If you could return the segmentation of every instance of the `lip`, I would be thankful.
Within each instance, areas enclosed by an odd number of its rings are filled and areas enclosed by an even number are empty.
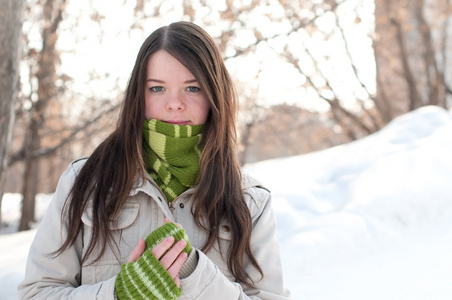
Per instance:
[[[175,125],[189,125],[190,123],[190,121],[173,120],[172,120],[164,120],[163,122]]]

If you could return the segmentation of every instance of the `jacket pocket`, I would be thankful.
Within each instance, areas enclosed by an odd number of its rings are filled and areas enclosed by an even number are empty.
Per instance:
[[[220,225],[219,234],[219,242],[214,244],[216,245],[206,254],[212,261],[220,270],[230,281],[235,281],[235,279],[227,266],[228,252],[231,245],[232,235],[231,228],[228,224],[224,223]]]
[[[102,249],[102,241],[96,241],[96,245],[94,250],[87,260],[85,265],[97,266],[115,264],[120,264],[126,261],[131,252],[136,246],[138,239],[138,219],[140,204],[138,203],[126,203],[122,209],[118,218],[116,221],[111,221],[109,224],[112,239],[109,243],[107,242],[105,251],[99,260],[95,261]],[[89,244],[92,238],[93,221],[92,216],[92,206],[89,206],[85,211],[82,217],[82,221],[84,225],[83,242],[83,256],[87,252]]]

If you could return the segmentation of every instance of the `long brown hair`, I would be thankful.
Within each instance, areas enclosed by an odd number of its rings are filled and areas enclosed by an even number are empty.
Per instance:
[[[228,268],[238,281],[250,286],[254,283],[244,267],[244,257],[247,256],[249,261],[263,276],[262,271],[251,251],[250,244],[252,225],[250,213],[245,201],[241,185],[241,174],[236,155],[235,117],[237,102],[235,89],[219,52],[212,38],[201,28],[189,22],[178,22],[157,29],[145,40],[138,54],[125,94],[117,127],[113,133],[95,149],[84,165],[75,181],[65,206],[65,211],[68,224],[68,236],[57,254],[62,252],[73,244],[82,228],[81,218],[89,200],[93,202],[93,218],[92,237],[82,261],[82,265],[93,252],[96,245],[101,245],[101,251],[95,261],[103,255],[107,246],[115,243],[108,225],[111,220],[115,220],[127,199],[135,180],[140,176],[146,182],[146,169],[143,161],[142,138],[142,129],[145,118],[145,106],[144,95],[148,61],[151,55],[159,50],[165,50],[179,61],[195,76],[210,104],[209,116],[204,128],[202,144],[203,148],[200,160],[200,172],[194,195],[195,203],[192,211],[197,225],[208,232],[208,237],[201,250],[206,252],[210,250],[219,239],[220,222],[227,222],[231,229],[232,239],[227,255]]]

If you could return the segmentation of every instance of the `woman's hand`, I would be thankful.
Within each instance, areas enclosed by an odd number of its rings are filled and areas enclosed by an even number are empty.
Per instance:
[[[127,261],[127,263],[131,263],[137,261],[138,258],[141,257],[144,252],[145,248],[145,243],[144,239],[140,238],[137,245],[132,252]]]
[[[179,272],[182,266],[187,259],[187,254],[181,251],[185,248],[186,244],[185,240],[181,240],[172,246],[174,242],[174,237],[171,236],[166,238],[156,246],[152,250],[155,257],[159,260],[162,265],[168,272],[175,282],[178,287],[180,287],[180,281]],[[127,262],[129,263],[134,262],[144,253],[145,249],[145,243],[144,239],[140,238],[138,244],[132,252]],[[165,223],[171,222],[169,219],[165,218]],[[183,228],[180,224],[175,223],[178,227]]]

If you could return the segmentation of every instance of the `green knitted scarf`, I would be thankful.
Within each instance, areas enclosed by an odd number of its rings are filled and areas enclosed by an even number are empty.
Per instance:
[[[175,125],[156,120],[157,119],[145,120],[143,132],[143,148],[145,152],[145,163],[151,176],[162,190],[168,201],[172,201],[178,196],[189,188],[195,185],[198,176],[199,166],[199,160],[201,152],[199,145],[202,137],[203,125]]]
[[[187,244],[183,251],[189,255],[192,250],[192,247],[184,230],[173,223],[166,223],[148,235],[145,241],[146,247],[142,256],[135,262],[123,264],[115,282],[115,289],[117,298],[121,300],[145,300],[149,299],[170,300],[176,299],[181,295],[182,291],[175,283],[171,276],[152,253],[152,249],[167,237],[173,235],[175,243],[183,238]]]

